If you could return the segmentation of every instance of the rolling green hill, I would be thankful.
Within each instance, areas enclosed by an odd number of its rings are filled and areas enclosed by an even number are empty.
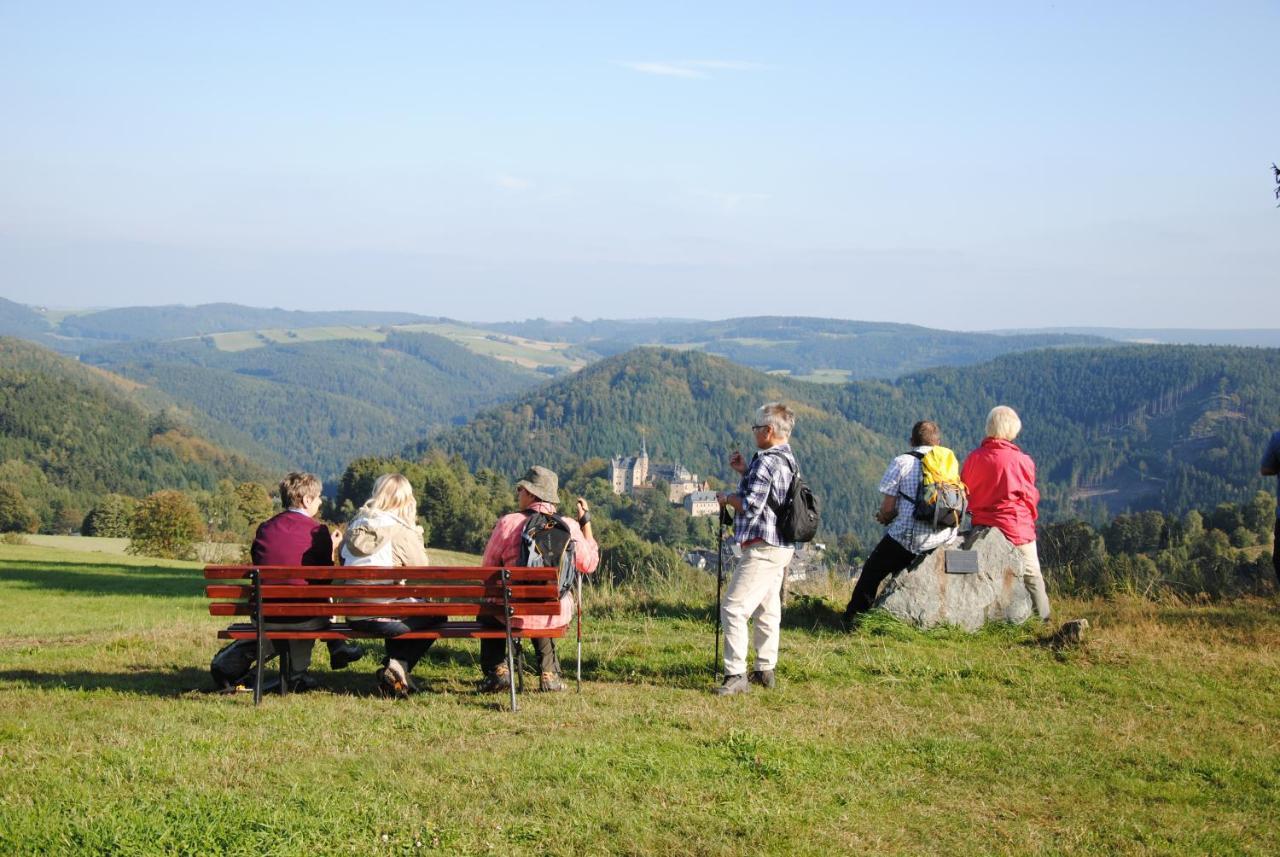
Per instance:
[[[61,356],[31,343],[0,337],[0,484],[17,490],[46,530],[77,526],[91,503],[109,491],[139,496],[161,488],[213,488],[220,478],[265,479],[264,471],[243,456],[210,442],[165,412],[148,406],[134,383]]]
[[[864,381],[841,387],[806,383],[756,372],[699,352],[646,348],[612,357],[417,445],[415,453],[434,448],[461,455],[471,464],[513,475],[534,461],[565,469],[586,458],[635,452],[644,436],[653,459],[680,462],[703,474],[728,479],[727,456],[735,445],[749,452],[752,409],[773,398],[790,402],[800,415],[794,441],[802,464],[823,501],[828,534],[853,532],[865,542],[877,537],[875,486],[889,456],[906,448],[910,426],[919,418],[937,419],[948,443],[962,456],[980,441],[986,412],[997,403],[1011,404],[1024,416],[1023,446],[1039,463],[1045,519],[1081,516],[1097,521],[1124,509],[1159,508],[1173,515],[1223,501],[1244,502],[1265,485],[1256,471],[1256,458],[1280,411],[1280,393],[1273,381],[1280,369],[1279,350],[1158,346],[1093,350],[1049,350],[1006,356],[979,366],[917,373],[894,382]]]
[[[175,342],[110,345],[85,353],[81,359],[162,391],[198,415],[213,436],[229,440],[244,436],[290,466],[312,469],[333,478],[352,458],[395,450],[437,427],[464,422],[475,410],[508,399],[539,382],[540,375],[473,353],[431,334],[390,332],[382,342],[339,340],[286,345],[270,343],[254,349],[228,351],[218,348],[211,337]]]

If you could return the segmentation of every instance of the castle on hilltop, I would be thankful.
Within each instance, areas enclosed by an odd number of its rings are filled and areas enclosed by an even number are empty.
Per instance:
[[[613,493],[618,494],[632,494],[637,488],[653,485],[656,479],[668,484],[668,501],[678,505],[688,496],[695,492],[708,490],[709,485],[681,463],[661,464],[651,463],[644,439],[639,454],[634,456],[613,456],[610,462],[610,476]]]

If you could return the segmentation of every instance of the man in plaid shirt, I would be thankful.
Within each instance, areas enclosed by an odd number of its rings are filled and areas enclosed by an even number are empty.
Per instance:
[[[920,458],[941,441],[938,425],[931,421],[920,421],[913,426],[911,436],[912,451],[893,458],[878,487],[883,500],[876,516],[877,521],[887,527],[885,535],[865,562],[844,615],[846,623],[850,623],[860,614],[870,609],[882,581],[887,577],[907,568],[919,557],[951,541],[956,535],[956,528],[935,529],[930,522],[916,519],[914,515],[916,497],[922,475]]]
[[[781,613],[781,588],[785,569],[794,554],[795,544],[782,539],[778,532],[776,510],[784,501],[799,466],[788,443],[795,419],[793,411],[780,402],[762,405],[752,428],[758,450],[748,465],[740,452],[734,452],[728,464],[742,476],[737,492],[716,495],[721,506],[734,509],[735,540],[743,551],[720,608],[725,635],[724,682],[714,690],[720,696],[747,692],[752,682],[771,689],[775,684],[774,671],[778,654]],[[755,621],[756,669],[747,676],[746,667],[749,618]]]

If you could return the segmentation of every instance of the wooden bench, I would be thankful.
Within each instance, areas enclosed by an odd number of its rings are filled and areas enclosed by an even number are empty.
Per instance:
[[[350,567],[209,565],[204,570],[207,597],[211,616],[243,616],[249,620],[231,625],[217,634],[221,639],[258,641],[253,698],[257,705],[262,697],[263,669],[268,640],[340,640],[380,637],[335,620],[320,630],[262,630],[263,621],[325,617],[372,618],[440,617],[441,625],[400,635],[397,639],[505,639],[512,711],[517,710],[516,683],[523,684],[522,670],[517,671],[517,640],[525,638],[566,636],[566,627],[546,629],[511,628],[506,619],[560,614],[557,568],[455,567]],[[280,655],[280,693],[286,695],[290,666],[287,648]],[[577,683],[581,688],[581,614],[578,610]],[[416,599],[376,603],[359,599]],[[307,584],[283,583],[304,578]]]

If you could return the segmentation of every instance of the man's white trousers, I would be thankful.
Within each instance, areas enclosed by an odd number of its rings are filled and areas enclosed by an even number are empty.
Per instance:
[[[722,621],[725,637],[724,669],[726,675],[739,675],[747,672],[748,620],[754,620],[755,670],[773,670],[776,666],[779,646],[781,611],[781,589],[785,569],[795,550],[761,543],[743,548],[742,556],[731,578],[721,608]]]

